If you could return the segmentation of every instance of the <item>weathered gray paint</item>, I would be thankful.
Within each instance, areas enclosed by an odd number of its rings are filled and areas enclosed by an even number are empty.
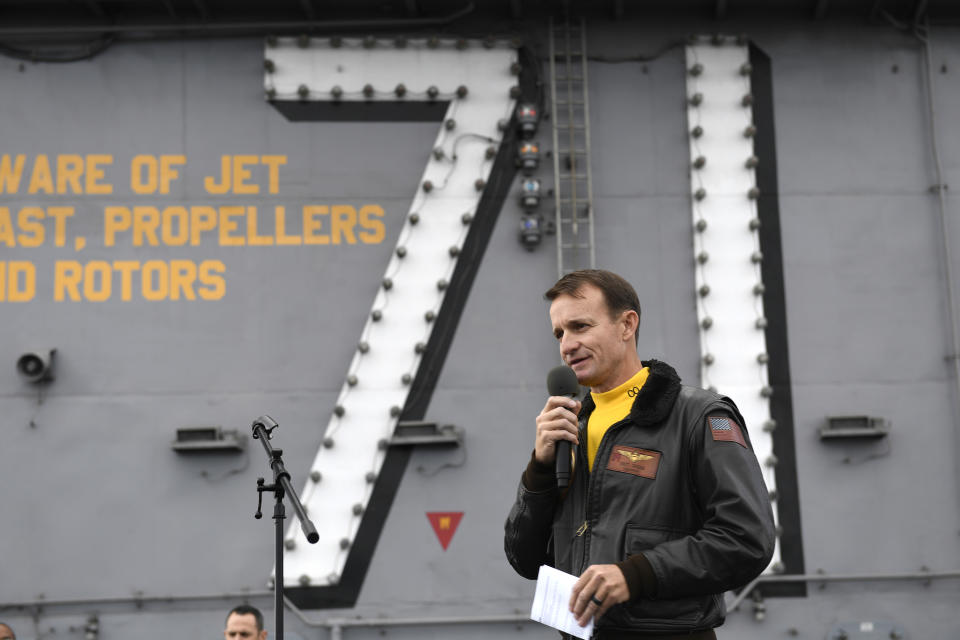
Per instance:
[[[5,522],[0,529],[0,603],[48,599],[262,591],[272,566],[272,525],[253,519],[255,477],[268,474],[258,443],[231,458],[180,457],[168,449],[176,427],[206,423],[246,431],[253,417],[268,412],[282,424],[276,437],[297,485],[302,484],[435,132],[434,124],[289,123],[261,101],[261,41],[247,39],[123,44],[88,62],[59,66],[0,61],[0,153],[113,152],[120,166],[135,153],[186,153],[190,166],[213,170],[221,153],[287,153],[279,197],[225,196],[220,200],[245,204],[380,203],[386,210],[387,236],[381,245],[249,248],[103,249],[93,239],[79,255],[69,248],[2,249],[0,259],[28,259],[48,268],[55,259],[222,258],[227,265],[227,296],[220,302],[52,303],[42,270],[34,303],[0,303],[0,413],[4,421],[0,490]],[[960,539],[956,426],[936,203],[920,53],[916,41],[889,28],[799,22],[723,25],[747,34],[770,55],[774,73],[781,218],[804,550],[808,572],[856,573],[956,570]],[[428,418],[466,430],[463,451],[416,450],[391,511],[355,611],[309,613],[313,617],[436,617],[524,612],[533,586],[512,574],[501,555],[501,525],[532,443],[532,418],[543,405],[543,373],[558,360],[540,294],[554,281],[556,260],[549,242],[530,254],[515,240],[520,211],[512,197],[502,211],[428,411]],[[640,352],[672,361],[690,382],[698,371],[681,51],[675,50],[652,62],[589,65],[598,264],[622,272],[636,284],[644,307]],[[899,623],[914,637],[953,637],[957,580],[931,583],[832,584],[803,598],[767,600],[767,620],[756,623],[747,603],[729,617],[721,637],[771,638],[797,628],[801,637],[819,638],[844,621],[882,619]],[[230,602],[208,604],[82,605],[44,610],[35,627],[26,612],[0,610],[24,639],[66,635],[90,613],[100,611],[102,638],[216,637]],[[946,183],[955,182],[960,146],[951,108],[960,96],[952,77],[960,63],[955,28],[933,30],[938,136]],[[592,51],[627,56],[689,33],[715,31],[718,25],[616,23],[591,24]],[[121,186],[113,196],[5,198],[4,206],[77,201],[85,230],[99,229],[98,212],[106,203],[219,201],[203,193],[201,170],[183,170],[183,184],[169,197],[133,196]],[[854,413],[882,416],[891,422],[888,455],[884,443],[822,444],[815,435],[825,416]],[[58,378],[41,405],[12,369],[19,352],[39,344],[58,347]],[[534,624],[389,629],[390,637],[507,635],[554,637]],[[466,511],[447,552],[437,543],[424,512]],[[306,625],[287,612],[289,638],[327,638],[327,630]],[[379,637],[377,629],[345,629],[356,640]],[[257,598],[273,630],[270,598]]]

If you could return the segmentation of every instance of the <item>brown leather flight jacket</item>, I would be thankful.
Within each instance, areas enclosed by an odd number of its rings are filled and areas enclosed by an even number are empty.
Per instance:
[[[592,472],[587,472],[586,424],[594,405],[588,394],[579,415],[580,435],[573,475],[567,494],[559,493],[551,470],[531,461],[505,525],[505,552],[512,566],[522,576],[535,580],[541,563],[578,576],[592,564],[618,564],[626,575],[632,599],[611,608],[597,621],[595,635],[613,637],[639,633],[686,633],[718,627],[725,619],[723,592],[745,585],[769,565],[775,546],[775,530],[769,495],[740,413],[730,398],[681,384],[676,372],[667,364],[654,360],[643,363],[651,370],[627,417],[609,428],[599,445]]]

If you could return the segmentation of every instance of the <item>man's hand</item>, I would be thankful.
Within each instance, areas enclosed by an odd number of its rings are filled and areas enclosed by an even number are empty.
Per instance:
[[[630,598],[629,589],[622,571],[614,564],[603,565],[591,565],[580,577],[573,587],[569,608],[576,618],[580,626],[585,626],[592,616],[596,621],[612,606],[626,601]]]
[[[574,446],[578,444],[578,425],[577,414],[580,409],[581,403],[571,398],[562,396],[551,396],[536,420],[537,429],[536,433],[535,454],[537,461],[543,464],[552,464],[556,457],[556,444],[558,440],[569,440]]]

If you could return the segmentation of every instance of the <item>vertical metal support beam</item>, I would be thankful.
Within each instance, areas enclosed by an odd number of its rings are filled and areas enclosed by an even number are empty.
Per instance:
[[[594,269],[596,265],[595,254],[594,213],[593,206],[592,173],[590,166],[591,151],[589,102],[588,95],[588,69],[586,49],[587,45],[587,38],[585,20],[581,19],[580,29],[581,39],[580,45],[581,57],[581,71],[582,79],[581,88],[583,107],[583,133],[585,154],[583,160],[587,192],[585,210],[588,228],[589,258],[589,267]]]
[[[796,457],[796,442],[791,381],[781,227],[779,210],[772,67],[769,56],[751,43],[749,50],[753,118],[756,129],[754,140],[754,154],[759,160],[755,173],[760,194],[757,200],[757,211],[760,222],[759,239],[762,253],[763,308],[767,322],[766,343],[770,359],[767,368],[768,382],[773,391],[770,401],[770,414],[776,429],[772,432],[773,449],[776,454],[777,516],[782,532],[780,538],[780,557],[786,574],[805,574],[805,568]],[[807,586],[802,582],[764,587],[764,595],[805,596]]]
[[[570,214],[572,218],[571,226],[575,244],[579,234],[579,204],[577,185],[577,143],[574,116],[573,69],[571,50],[572,46],[569,22],[565,22],[564,31],[564,73],[567,119],[567,142],[569,146],[568,167],[571,177],[569,181],[571,206]]]
[[[551,19],[549,23],[550,65],[555,201],[558,277],[573,270],[595,266],[595,245],[593,225],[592,186],[590,159],[588,68],[586,52],[587,42],[585,21],[581,19],[576,35],[569,22],[565,21],[562,27],[556,27]],[[562,155],[564,164],[559,163]]]
[[[557,81],[556,60],[557,54],[554,22],[552,17],[548,20],[549,40],[549,67],[551,83],[551,109],[553,153],[552,153],[554,176],[555,226],[556,230],[558,278],[564,274],[563,249],[562,245],[563,229],[560,178],[560,170],[559,157],[560,153],[557,120]]]

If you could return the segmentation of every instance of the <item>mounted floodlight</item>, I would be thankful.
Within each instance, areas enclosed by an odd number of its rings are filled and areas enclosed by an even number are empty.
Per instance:
[[[518,106],[517,111],[517,119],[519,130],[523,138],[530,138],[535,134],[538,126],[538,121],[539,115],[536,106],[531,103],[523,103]]]
[[[539,146],[534,142],[526,142],[519,147],[518,154],[518,164],[525,175],[530,175],[537,170],[539,164],[540,158]]]
[[[522,206],[528,210],[536,208],[539,204],[542,196],[541,183],[539,179],[527,179],[522,182],[520,201]]]
[[[542,218],[540,215],[524,214],[521,220],[520,231],[520,241],[528,250],[532,250],[541,243],[543,233],[542,230]]]
[[[25,353],[19,357],[16,364],[16,368],[19,374],[25,378],[28,382],[34,383],[49,382],[54,379],[53,372],[53,362],[56,349],[50,349],[48,350],[40,350]]]

